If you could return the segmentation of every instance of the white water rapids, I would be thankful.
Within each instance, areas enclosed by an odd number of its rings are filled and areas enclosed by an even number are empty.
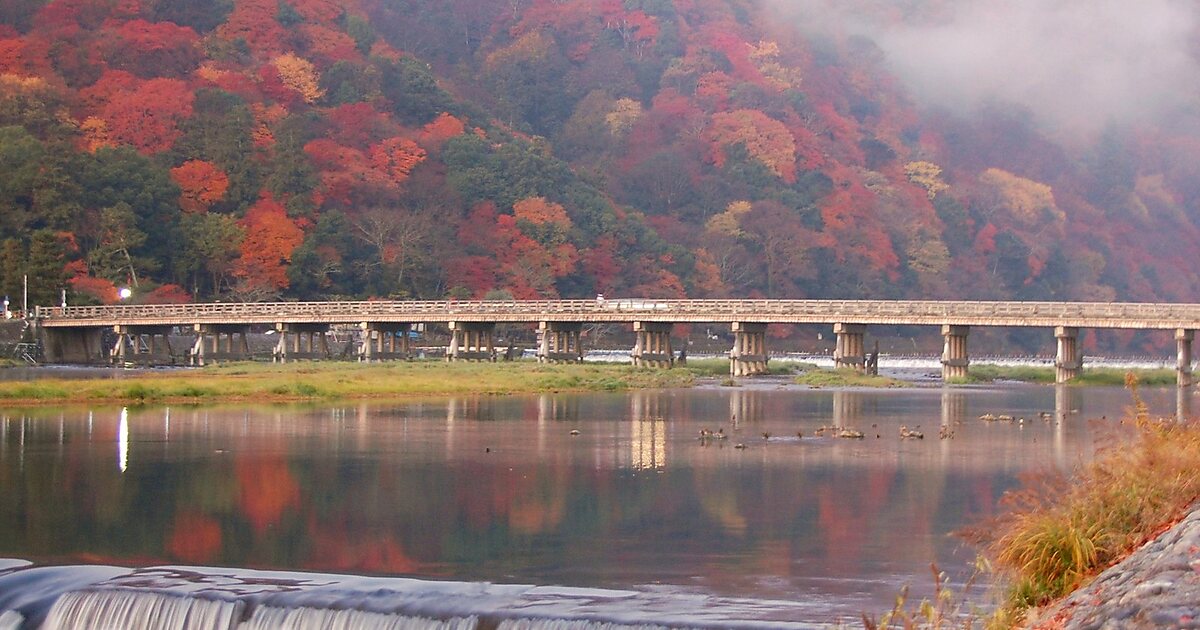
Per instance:
[[[147,630],[157,628],[188,630],[317,630],[669,630],[675,628],[810,628],[787,620],[798,618],[802,603],[728,598],[684,593],[455,582],[189,567],[157,567],[130,571],[114,567],[22,567],[0,572],[0,630],[63,630],[79,628],[102,630]]]

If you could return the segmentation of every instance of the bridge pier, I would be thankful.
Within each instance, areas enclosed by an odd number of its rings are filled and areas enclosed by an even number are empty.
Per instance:
[[[105,327],[53,328],[41,327],[41,335],[44,360],[48,363],[94,364],[105,363],[108,359],[108,354],[103,342]]]
[[[749,376],[767,373],[769,357],[766,345],[766,334],[767,324],[759,323],[733,322],[734,344],[730,352],[730,375],[736,377]]]
[[[836,336],[834,359],[836,368],[852,368],[860,372],[864,371],[866,366],[865,347],[865,339],[866,326],[861,324],[847,324],[839,323],[834,325],[834,332]]]
[[[1078,350],[1078,337],[1079,329],[1075,327],[1066,327],[1060,326],[1055,328],[1055,335],[1057,343],[1056,362],[1056,383],[1065,383],[1078,377],[1082,369],[1082,358]]]
[[[393,360],[408,360],[411,355],[411,346],[410,333],[412,325],[408,323],[398,323],[362,322],[360,326],[363,332],[358,353],[359,362],[369,362]]]
[[[492,322],[460,322],[452,321],[448,323],[451,331],[451,338],[446,355],[447,361],[485,361],[492,362],[496,361],[495,342],[495,330],[496,324]]]
[[[190,353],[190,364],[197,366],[202,366],[216,362],[234,360],[246,360],[250,358],[250,353],[246,337],[249,327],[245,325],[227,324],[198,324],[193,327],[197,334],[196,340]]]
[[[1193,383],[1193,366],[1192,344],[1194,337],[1195,331],[1187,329],[1176,329],[1175,338],[1177,342],[1177,383],[1179,387],[1190,387]]]
[[[113,365],[123,365],[129,363],[140,365],[165,365],[174,363],[173,353],[169,341],[169,336],[173,329],[173,326],[154,326],[114,325],[113,330],[117,336],[116,341],[110,355]]]
[[[581,336],[583,326],[582,322],[558,322],[544,321],[539,323],[537,359],[542,363],[583,363],[584,351]]]
[[[943,368],[943,380],[948,381],[954,379],[965,379],[969,372],[969,358],[967,346],[969,327],[961,326],[943,325],[941,331],[944,338],[943,352],[941,361]]]
[[[669,368],[673,366],[674,360],[670,337],[673,325],[668,322],[650,322],[634,321],[633,326],[636,342],[631,354],[634,367]]]
[[[275,328],[280,337],[273,354],[273,362],[285,363],[296,360],[311,360],[328,359],[331,355],[328,343],[327,334],[330,328],[328,324],[297,323],[278,323]]]

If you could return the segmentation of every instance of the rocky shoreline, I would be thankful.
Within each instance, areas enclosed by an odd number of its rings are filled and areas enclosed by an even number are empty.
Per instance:
[[[1190,628],[1200,628],[1200,504],[1180,522],[1135,552],[1123,561],[1104,571],[1086,586],[1055,605],[1041,612],[1030,624],[1031,628],[1042,630],[1058,629],[1071,630]]]

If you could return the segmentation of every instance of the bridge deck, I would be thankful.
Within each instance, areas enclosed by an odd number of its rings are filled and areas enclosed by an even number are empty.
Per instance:
[[[370,301],[88,306],[36,309],[43,326],[50,328],[216,324],[335,323],[388,322],[406,323],[477,322],[520,323],[545,321],[596,323],[661,322],[684,323],[726,323],[739,322],[795,324],[828,323],[1040,327],[1064,326],[1086,328],[1151,329],[1200,329],[1200,304],[965,301],[793,300],[676,300],[614,299],[602,300],[508,301]]]

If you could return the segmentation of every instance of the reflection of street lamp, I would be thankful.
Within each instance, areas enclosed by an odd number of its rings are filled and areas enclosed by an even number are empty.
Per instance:
[[[120,300],[126,300],[132,296],[132,290],[127,287],[121,287],[118,292],[118,296]]]

